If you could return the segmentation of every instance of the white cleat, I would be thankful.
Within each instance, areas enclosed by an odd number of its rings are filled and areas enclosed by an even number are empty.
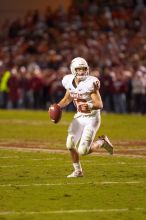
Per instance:
[[[83,177],[83,172],[81,171],[76,171],[72,172],[69,176],[68,174],[67,178],[72,178]]]
[[[98,137],[102,140],[104,140],[104,142],[102,146],[100,147],[103,148],[110,154],[113,155],[113,146],[109,139],[108,138],[108,137],[103,135],[103,136]]]

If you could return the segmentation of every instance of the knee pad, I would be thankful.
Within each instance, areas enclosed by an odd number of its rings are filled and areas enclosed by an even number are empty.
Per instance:
[[[68,150],[75,148],[74,138],[72,134],[71,136],[70,133],[67,138],[66,145],[66,146]]]
[[[88,154],[87,148],[84,144],[84,147],[82,143],[82,146],[78,148],[78,151],[79,155],[83,156],[84,155]]]
[[[80,142],[78,149],[78,153],[81,155],[85,155],[88,154],[90,147],[90,146],[92,142],[94,131],[89,129],[87,129],[83,134],[83,135]]]

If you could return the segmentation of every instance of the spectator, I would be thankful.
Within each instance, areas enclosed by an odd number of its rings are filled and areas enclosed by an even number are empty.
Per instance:
[[[110,112],[114,111],[113,104],[113,94],[112,96],[113,92],[113,81],[110,70],[107,67],[102,74],[101,72],[100,80],[101,82],[101,95],[103,100],[104,106],[104,110],[108,112]]]
[[[101,92],[103,96],[104,110],[112,112],[116,109],[114,100],[117,95],[117,85],[124,83],[127,90],[123,93],[126,97],[126,110],[127,112],[137,111],[131,103],[135,103],[133,94],[132,85],[133,75],[135,78],[135,73],[140,70],[142,73],[142,79],[145,80],[145,73],[139,69],[142,65],[146,69],[146,29],[145,20],[146,10],[145,1],[138,1],[135,5],[133,0],[129,2],[121,1],[116,1],[111,0],[105,4],[105,1],[73,1],[67,12],[61,6],[55,11],[51,11],[51,8],[47,7],[43,15],[38,10],[28,11],[25,16],[20,19],[16,19],[12,21],[7,21],[2,25],[0,37],[0,58],[7,69],[10,69],[8,76],[15,66],[17,70],[17,77],[20,82],[19,95],[18,99],[19,107],[30,108],[46,108],[52,101],[57,99],[61,96],[63,92],[60,84],[60,80],[62,76],[61,69],[67,66],[74,57],[81,56],[87,60],[93,68],[98,68],[99,76],[101,80]],[[0,93],[2,97],[0,102],[1,107],[7,107],[9,89],[4,86]],[[3,72],[0,77],[2,87],[5,73]],[[37,71],[29,69],[34,65],[38,67]],[[123,69],[120,73],[122,79],[119,79],[119,70],[117,66]],[[126,76],[126,71],[130,71],[130,77]],[[120,108],[120,112],[125,110]],[[3,88],[5,91],[3,94]]]
[[[15,109],[18,108],[19,104],[19,97],[20,99],[19,92],[20,85],[19,76],[16,68],[14,67],[11,71],[11,75],[8,81],[9,95],[9,107],[11,107]]]
[[[33,109],[40,109],[42,106],[42,94],[43,82],[41,72],[40,70],[36,65],[33,70],[32,68],[30,82],[30,88],[32,92],[33,102]]]
[[[123,76],[119,71],[118,74],[115,75],[115,78],[113,82],[113,96],[114,108],[116,109],[114,109],[116,113],[126,113],[126,93],[125,95],[126,91],[126,84],[124,80],[123,81]]]
[[[10,75],[10,71],[6,70],[6,69],[3,65],[1,68],[1,73],[0,88],[0,94],[1,100],[0,107],[4,109],[5,109],[7,108],[8,100],[9,91],[8,84],[9,79],[11,74]]]
[[[136,113],[142,113],[144,108],[144,102],[146,90],[144,77],[143,76],[141,71],[137,71],[134,76],[132,80],[132,87],[133,103],[133,111]]]

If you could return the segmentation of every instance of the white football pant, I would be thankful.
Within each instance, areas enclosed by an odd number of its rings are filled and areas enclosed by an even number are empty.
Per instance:
[[[75,118],[74,118],[69,127],[68,131],[68,135],[66,143],[67,150],[68,149],[76,148],[78,143],[79,143],[78,148],[78,152],[80,155],[84,155],[88,154],[90,147],[90,146],[94,139],[97,131],[99,129],[101,121],[100,112],[98,111],[96,115],[82,116]]]

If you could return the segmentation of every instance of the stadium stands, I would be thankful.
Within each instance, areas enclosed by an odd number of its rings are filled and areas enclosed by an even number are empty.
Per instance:
[[[101,79],[101,92],[104,104],[104,111],[120,113],[146,113],[146,27],[145,23],[146,17],[146,6],[144,1],[113,1],[101,1],[88,0],[84,1],[74,1],[67,11],[62,7],[57,8],[54,12],[48,6],[43,15],[37,10],[27,12],[22,18],[11,21],[7,21],[1,26],[0,41],[0,108],[23,108],[46,109],[50,103],[56,102],[64,95],[64,90],[61,84],[61,80],[64,75],[69,73],[69,66],[71,59],[77,56],[81,56],[88,60],[92,73]],[[73,110],[72,105],[68,110]]]

